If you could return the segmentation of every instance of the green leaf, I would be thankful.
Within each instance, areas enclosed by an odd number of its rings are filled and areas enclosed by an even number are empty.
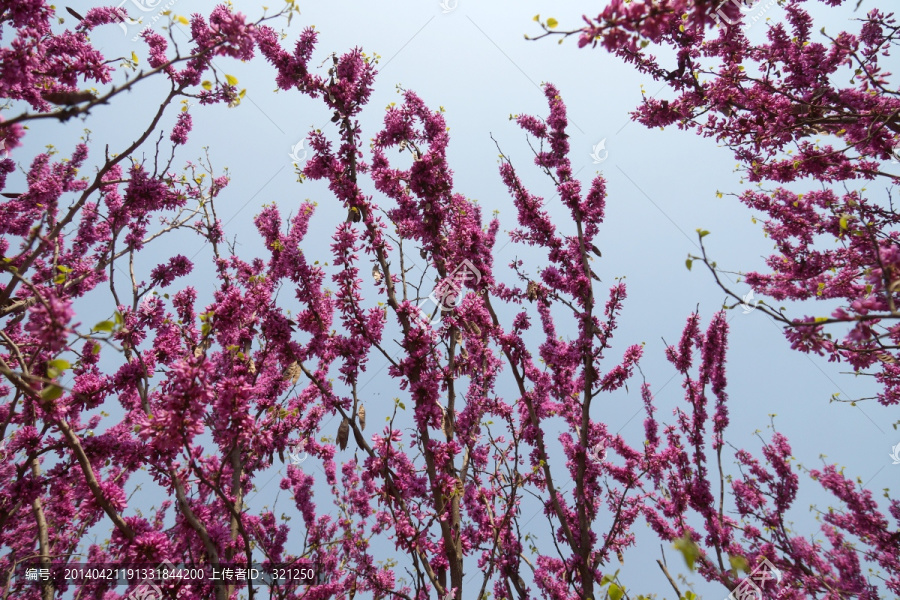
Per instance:
[[[548,28],[553,29],[557,27],[558,25],[558,21],[554,18],[548,18],[547,23],[546,23]]]
[[[679,550],[683,555],[689,570],[694,571],[696,561],[700,554],[699,547],[691,540],[689,535],[685,533],[685,536],[675,540],[673,545],[675,549]]]
[[[92,348],[92,354],[95,355],[100,353],[101,347],[99,343],[95,343]]]
[[[538,22],[539,22],[540,18],[540,16],[541,15],[537,14],[533,17],[533,21]]]
[[[62,372],[72,367],[68,360],[62,359],[55,359],[48,362],[48,367],[56,370]]]
[[[212,82],[207,80],[204,80],[201,84],[202,87],[207,90],[211,90],[213,86]]]
[[[735,556],[729,556],[729,560],[732,569],[736,575],[738,571],[742,571],[746,573],[750,573],[749,565],[748,561],[742,556],[737,555]]]
[[[55,400],[59,398],[63,395],[64,391],[61,387],[54,384],[51,384],[44,388],[41,393],[41,397],[46,400]]]
[[[610,574],[608,573],[603,576],[600,583],[601,587],[606,585],[615,581],[619,573],[619,568],[614,573]]]
[[[708,230],[699,229],[695,230],[698,232],[699,236],[701,239],[710,233]]]
[[[238,83],[238,79],[231,75],[227,74],[226,73],[225,78],[225,79],[228,84],[232,86],[236,86]]]
[[[183,25],[188,25],[190,24],[189,20],[185,17],[180,15],[175,17],[174,16],[174,21]]]
[[[624,590],[625,589],[614,583],[610,583],[608,594],[611,600],[620,600],[624,595]]]
[[[61,284],[65,283],[66,279],[66,275],[64,274],[60,274],[53,278],[52,282],[55,284]]]
[[[689,271],[692,269],[692,259],[688,258],[687,260],[686,258],[685,264],[686,266]]]
[[[848,219],[846,215],[842,215],[839,222],[841,230],[847,230],[848,226]]]
[[[96,331],[104,331],[111,332],[115,326],[114,322],[107,320],[98,323],[92,328]]]
[[[73,270],[69,267],[64,265],[59,265],[55,268],[62,273],[69,273]]]

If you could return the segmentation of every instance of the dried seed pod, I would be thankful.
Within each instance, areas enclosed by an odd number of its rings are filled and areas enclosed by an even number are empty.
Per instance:
[[[446,409],[442,406],[440,406],[442,413],[442,417],[441,428],[443,433],[448,437],[450,436],[450,425]]]
[[[349,436],[350,425],[348,420],[344,418],[339,426],[336,438],[336,441],[339,446],[341,450],[345,450],[347,447]]]
[[[539,297],[539,285],[533,281],[529,281],[526,291],[526,296],[529,301],[532,302]]]
[[[366,412],[364,407],[361,403],[358,407],[357,414],[358,420],[360,425],[360,429],[364,430],[366,426]]]
[[[198,358],[204,355],[211,345],[211,341],[208,337],[203,339],[200,343],[194,346],[193,353],[195,358]]]
[[[295,361],[288,366],[284,371],[282,377],[283,380],[290,380],[292,384],[296,384],[302,372],[302,370],[298,362]]]
[[[43,92],[42,97],[47,101],[57,105],[61,105],[70,106],[96,99],[95,95],[92,91],[86,90],[80,91],[69,91]]]
[[[462,323],[467,331],[475,336],[480,338],[481,334],[481,330],[476,323],[464,320]]]
[[[374,280],[376,285],[380,284],[383,280],[383,276],[377,264],[374,264],[372,270],[372,276]]]
[[[878,359],[884,363],[892,364],[897,362],[895,358],[891,354],[887,353],[877,353],[876,356]]]

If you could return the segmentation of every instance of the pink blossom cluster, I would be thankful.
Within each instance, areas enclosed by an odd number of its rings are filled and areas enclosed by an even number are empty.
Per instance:
[[[731,148],[747,181],[777,188],[743,191],[738,199],[764,220],[763,231],[775,244],[775,251],[767,260],[768,271],[747,273],[746,280],[757,293],[775,301],[838,300],[842,306],[829,314],[796,316],[765,301],[761,308],[786,326],[786,334],[793,348],[849,363],[855,371],[873,374],[879,384],[878,401],[886,406],[900,403],[900,372],[898,368],[898,273],[886,263],[896,245],[898,220],[891,203],[891,191],[900,177],[885,165],[900,146],[899,100],[887,60],[900,32],[894,13],[873,7],[861,18],[858,32],[821,32],[801,0],[787,2],[778,18],[771,17],[763,43],[752,43],[737,2],[709,2],[705,0],[630,1],[612,1],[580,29],[560,33],[578,36],[579,47],[600,45],[669,87],[674,97],[645,97],[633,117],[648,127],[691,129]],[[734,26],[711,28],[710,24],[718,9]],[[661,47],[675,53],[675,63],[657,56]],[[803,194],[783,184],[810,184],[811,188]],[[830,6],[854,4],[844,0],[820,0]]]

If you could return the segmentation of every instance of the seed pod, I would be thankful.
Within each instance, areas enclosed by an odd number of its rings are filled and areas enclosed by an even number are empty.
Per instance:
[[[296,384],[302,372],[302,370],[298,362],[295,361],[288,366],[284,371],[282,377],[283,380],[290,380],[292,384]]]
[[[442,413],[442,417],[441,428],[443,433],[448,437],[450,436],[450,424],[447,413],[446,409],[442,406],[440,406]]]
[[[364,407],[361,403],[358,407],[357,414],[358,420],[360,425],[360,429],[364,430],[366,426],[366,412]]]
[[[63,105],[70,106],[96,99],[95,93],[87,91],[69,91],[43,92],[42,97],[47,101],[57,105]]]
[[[481,337],[481,331],[477,324],[473,322],[468,321],[464,321],[463,324],[466,329],[476,337]]]
[[[345,450],[347,447],[349,436],[349,431],[350,429],[349,422],[345,417],[339,426],[336,438],[336,441],[339,446],[341,450]]]
[[[876,356],[878,359],[884,363],[892,364],[897,362],[895,358],[891,354],[887,353],[877,353]]]
[[[529,301],[532,302],[539,297],[539,285],[533,281],[529,281],[526,291],[526,296]]]
[[[208,337],[203,339],[200,343],[194,346],[193,353],[195,358],[198,358],[204,355],[211,345],[211,341]]]
[[[376,284],[380,284],[383,278],[383,276],[377,264],[374,264],[372,270],[372,276]]]

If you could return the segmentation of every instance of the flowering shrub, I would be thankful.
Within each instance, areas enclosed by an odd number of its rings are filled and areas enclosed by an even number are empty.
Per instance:
[[[899,537],[866,490],[858,489],[830,464],[810,474],[845,505],[823,519],[829,546],[813,544],[783,523],[799,486],[787,439],[776,433],[758,458],[745,449],[735,453],[741,474],[726,479],[722,469],[728,420],[725,364],[728,330],[723,313],[715,314],[703,331],[700,314],[689,315],[680,341],[665,354],[682,379],[686,397],[670,424],[657,418],[650,383],[639,385],[645,407],[644,440],[634,446],[593,416],[601,399],[632,381],[644,348],[611,346],[627,297],[623,281],[601,292],[594,269],[607,196],[601,175],[582,187],[570,165],[566,109],[556,87],[544,85],[549,114],[515,118],[535,147],[534,165],[552,181],[561,203],[557,206],[530,192],[504,153],[499,172],[518,213],[513,239],[546,254],[536,274],[518,260],[504,270],[492,261],[500,223],[483,220],[478,204],[456,191],[447,157],[448,123],[410,90],[385,113],[382,130],[363,134],[358,117],[376,82],[375,61],[358,49],[334,56],[328,78],[311,72],[317,34],[306,28],[290,52],[266,21],[252,22],[225,5],[190,19],[192,47],[180,55],[157,32],[144,31],[152,68],[99,95],[79,90],[85,80],[109,85],[114,68],[90,45],[89,31],[121,21],[118,9],[92,9],[61,34],[50,27],[56,9],[39,1],[4,4],[0,16],[17,37],[3,54],[2,94],[29,107],[0,124],[7,156],[0,164],[3,190],[30,120],[82,116],[149,78],[166,78],[171,90],[138,139],[118,152],[105,152],[94,175],[78,175],[96,146],[88,138],[63,160],[41,152],[27,169],[27,190],[5,194],[0,209],[0,418],[5,449],[0,464],[0,564],[6,597],[47,600],[64,596],[71,583],[21,577],[21,566],[72,564],[83,547],[90,563],[202,565],[313,565],[318,577],[260,589],[258,583],[169,580],[156,588],[171,598],[415,598],[621,598],[641,583],[622,581],[611,561],[635,543],[634,527],[641,520],[682,551],[691,569],[733,591],[763,558],[780,569],[782,597],[879,597],[863,570],[877,564],[887,589],[900,594]],[[191,107],[165,132],[162,117],[181,98],[233,105],[243,96],[232,79],[220,80],[210,66],[214,56],[269,62],[279,89],[301,92],[333,113],[334,130],[313,132],[303,178],[323,180],[348,214],[332,231],[328,272],[306,242],[316,204],[266,206],[253,221],[265,244],[266,258],[243,258],[229,247],[214,205],[229,179],[204,164],[187,163],[182,177],[159,152],[151,165],[137,160],[136,152],[155,135],[180,147],[191,136]],[[620,23],[608,35],[636,52],[638,35],[668,40],[676,23],[699,36],[708,20],[699,9],[685,20],[650,4],[612,2],[640,26]],[[322,467],[332,498],[315,498],[314,477],[290,463],[279,484],[292,501],[294,519],[247,499],[257,479],[298,447]],[[407,279],[401,247],[416,247],[439,283],[456,286],[456,300],[432,326],[419,309],[429,286]],[[134,255],[148,256],[150,241],[178,234],[197,235],[212,247],[212,265],[200,265],[177,253],[142,274],[132,269]],[[359,394],[360,378],[376,355],[390,362],[384,384],[398,395],[393,406],[374,406]],[[144,469],[167,497],[152,515],[129,511],[128,480]],[[519,507],[527,494],[540,498],[554,543],[530,548]],[[125,593],[107,581],[80,588],[81,596],[108,600],[148,593],[149,583],[133,581]],[[87,299],[110,306],[112,317],[93,325],[79,322],[76,306]],[[879,226],[884,289],[872,283],[874,297],[891,287],[889,235]],[[205,306],[187,276],[203,268],[217,275]],[[366,431],[366,407],[388,417],[383,429]],[[853,312],[884,310],[884,301],[854,298]],[[394,546],[398,559],[381,560],[374,542]],[[85,538],[94,526],[110,532],[103,544]],[[640,118],[661,120],[660,108],[650,102]],[[292,314],[283,296],[289,291],[302,309]],[[397,151],[411,155],[403,167],[388,154]],[[462,263],[476,276],[455,280]],[[900,505],[892,500],[890,519],[900,519]],[[127,261],[130,282],[115,273]],[[372,181],[376,195],[363,192],[363,180]],[[564,235],[555,222],[575,225]]]

